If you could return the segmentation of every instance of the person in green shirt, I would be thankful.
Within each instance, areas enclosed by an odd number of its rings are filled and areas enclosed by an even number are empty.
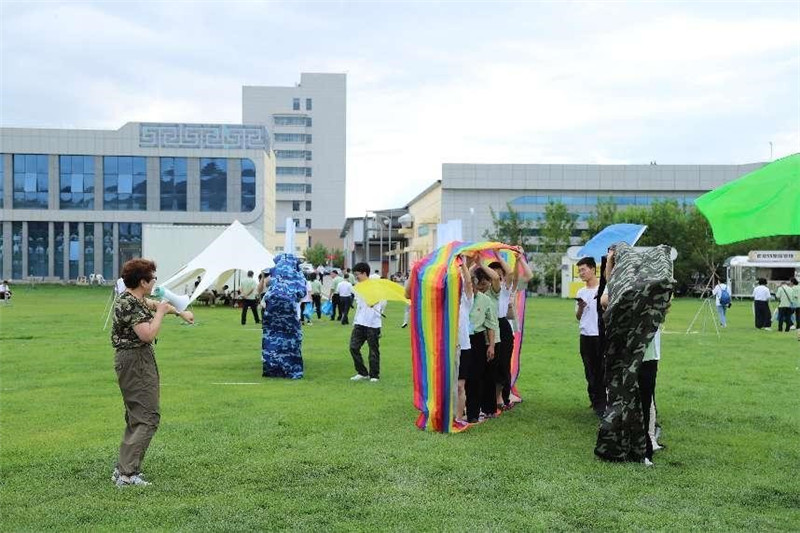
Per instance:
[[[321,300],[322,286],[321,282],[317,277],[316,273],[310,273],[311,287],[311,295],[313,308],[315,309],[318,319],[322,318],[321,317]]]
[[[468,375],[465,382],[467,418],[469,423],[479,423],[481,410],[487,419],[496,417],[496,396],[493,364],[495,357],[495,344],[499,341],[500,335],[497,314],[497,305],[486,293],[491,285],[496,273],[484,265],[479,263],[473,270],[474,300],[469,315],[471,356]]]
[[[788,282],[783,282],[774,295],[779,299],[778,312],[778,332],[783,331],[783,325],[786,324],[786,332],[790,332],[792,311],[792,299],[794,291]]]

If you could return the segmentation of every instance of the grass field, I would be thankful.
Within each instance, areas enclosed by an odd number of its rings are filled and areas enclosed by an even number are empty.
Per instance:
[[[173,318],[166,319],[156,351],[162,380],[162,422],[142,467],[152,487],[117,489],[109,480],[124,424],[122,404],[113,369],[113,353],[102,325],[107,289],[41,286],[30,291],[18,286],[12,306],[0,307],[0,526],[3,531],[37,530],[273,530],[516,531],[539,530],[800,530],[800,343],[795,335],[754,330],[749,304],[735,302],[720,340],[713,332],[683,334],[699,303],[694,300],[676,301],[667,320],[656,396],[667,449],[656,454],[654,466],[600,463],[592,456],[597,422],[588,406],[571,301],[530,299],[519,386],[525,402],[502,417],[453,436],[422,432],[414,427],[408,331],[400,328],[402,306],[390,305],[382,340],[382,378],[379,384],[349,382],[353,370],[347,347],[350,329],[324,319],[305,329],[304,354],[307,377],[299,381],[261,379],[260,329],[239,325],[238,309],[195,307],[197,326],[182,326]]]

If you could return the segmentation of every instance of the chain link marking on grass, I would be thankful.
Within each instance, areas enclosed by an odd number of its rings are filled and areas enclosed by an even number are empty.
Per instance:
[[[414,405],[421,412],[415,424],[420,428],[446,433],[463,431],[464,427],[455,425],[455,389],[457,377],[456,368],[459,355],[456,349],[458,337],[458,311],[462,283],[457,260],[458,255],[465,253],[478,253],[490,261],[500,253],[512,269],[516,267],[515,262],[514,247],[500,242],[467,243],[454,241],[440,248],[417,262],[412,269],[410,288],[411,298],[410,319],[412,358],[412,373],[414,389]],[[520,332],[519,341],[515,338],[511,368],[513,392],[517,394],[515,383],[519,373],[519,352],[523,338]],[[521,298],[524,303],[524,290]]]

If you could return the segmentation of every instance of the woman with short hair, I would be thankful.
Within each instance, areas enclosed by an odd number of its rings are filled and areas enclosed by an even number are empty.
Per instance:
[[[110,341],[115,349],[114,365],[125,406],[126,427],[120,447],[118,462],[111,479],[119,486],[149,485],[142,477],[140,466],[151,440],[159,425],[160,419],[159,394],[159,375],[153,347],[165,314],[174,314],[193,324],[193,314],[188,311],[179,312],[166,301],[157,302],[146,297],[151,294],[157,280],[155,262],[146,259],[136,258],[124,263],[121,276],[127,289],[116,300]]]

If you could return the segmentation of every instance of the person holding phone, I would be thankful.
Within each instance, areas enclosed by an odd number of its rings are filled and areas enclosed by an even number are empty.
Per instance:
[[[587,390],[591,406],[598,417],[602,417],[606,406],[606,396],[604,380],[604,369],[599,332],[597,304],[598,284],[596,273],[596,263],[593,257],[584,257],[577,262],[579,276],[586,286],[578,290],[576,297],[575,315],[580,325],[580,353],[584,368],[585,378],[587,382]]]

